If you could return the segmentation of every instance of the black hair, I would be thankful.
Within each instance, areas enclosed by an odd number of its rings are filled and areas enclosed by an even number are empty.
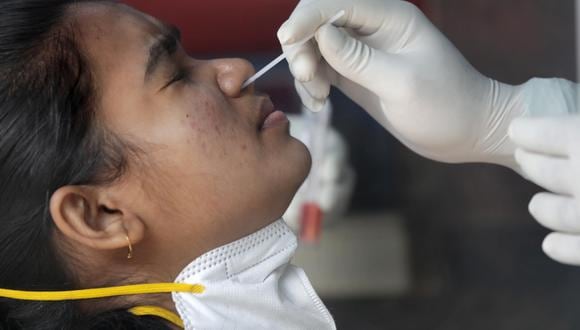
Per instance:
[[[0,288],[27,290],[76,290],[74,278],[67,269],[63,254],[55,243],[55,228],[48,208],[50,197],[58,188],[68,185],[98,185],[110,183],[120,177],[127,166],[127,149],[125,144],[98,124],[95,114],[98,94],[91,72],[90,64],[83,52],[71,18],[71,8],[79,1],[65,0],[0,0]],[[0,298],[0,329],[168,329],[167,323],[154,317],[136,317],[124,309],[93,313],[80,308],[73,302],[29,302]]]

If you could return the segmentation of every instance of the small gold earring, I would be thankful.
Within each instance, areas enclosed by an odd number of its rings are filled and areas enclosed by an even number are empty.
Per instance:
[[[128,243],[128,252],[127,259],[132,259],[133,257],[133,249],[131,241],[128,235],[126,235],[126,239]]]

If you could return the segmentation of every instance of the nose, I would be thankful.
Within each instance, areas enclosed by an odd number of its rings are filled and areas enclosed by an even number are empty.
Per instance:
[[[251,63],[243,59],[215,59],[213,63],[216,69],[216,76],[217,82],[223,93],[229,97],[236,97],[241,94],[242,86],[245,81],[255,73],[255,70]]]

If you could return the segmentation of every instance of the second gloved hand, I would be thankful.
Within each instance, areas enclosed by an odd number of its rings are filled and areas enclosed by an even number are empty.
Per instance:
[[[302,0],[289,19],[280,29],[278,34],[296,79],[296,87],[305,105],[312,109],[320,108],[328,95],[331,84],[337,87],[366,110],[388,130],[411,149],[431,159],[448,162],[490,162],[511,166],[513,162],[513,147],[507,137],[507,128],[513,118],[521,116],[525,112],[523,88],[503,84],[482,75],[474,69],[440,31],[412,4],[397,0]],[[347,13],[332,26],[321,25],[342,9]],[[291,46],[316,32],[316,40],[299,47]]]
[[[542,225],[557,232],[551,234],[544,240],[543,249],[546,254],[555,260],[567,264],[580,265],[580,115],[538,118],[524,118],[516,120],[510,128],[510,136],[517,145],[516,158],[522,172],[528,179],[550,191],[537,194],[532,200],[529,206],[530,212]]]

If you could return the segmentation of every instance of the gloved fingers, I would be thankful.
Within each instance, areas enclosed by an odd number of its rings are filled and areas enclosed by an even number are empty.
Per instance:
[[[336,1],[301,1],[294,10],[288,19],[282,24],[277,33],[277,37],[282,45],[290,45],[301,41],[313,35],[320,26],[324,24],[341,10],[342,10],[340,2]],[[347,11],[344,16],[339,19],[336,24],[344,22],[349,14]]]
[[[570,197],[547,193],[539,193],[533,197],[529,205],[529,210],[533,217],[542,225],[552,230],[560,232],[580,234],[580,218],[574,199]]]
[[[384,71],[397,65],[394,60],[394,58],[375,49],[335,27],[330,25],[325,25],[318,30],[316,37],[320,51],[326,62],[337,72],[341,75],[363,87],[370,90],[376,94],[382,95],[387,86],[385,81],[378,83],[377,80],[379,77],[384,80],[387,77],[392,80],[398,80],[393,71],[388,73]]]
[[[314,1],[301,1],[289,18],[279,29],[277,35],[282,45],[288,45],[299,42],[312,35],[324,24],[341,10],[345,10],[345,15],[336,21],[334,25],[355,30],[362,35],[370,35],[380,31],[385,33],[383,41],[391,39],[396,43],[396,37],[401,36],[403,31],[407,31],[408,27],[406,23],[413,21],[413,17],[420,12],[417,7],[407,1],[391,0],[340,1],[336,0],[316,0]]]
[[[573,191],[573,187],[570,179],[568,159],[558,158],[530,152],[519,148],[515,152],[515,159],[525,175],[527,179],[541,186],[546,189],[556,193],[567,195],[572,195]]]
[[[331,9],[336,6],[335,1],[301,1],[295,9],[289,18],[278,31],[278,38],[286,55],[292,73],[296,79],[303,82],[310,81],[318,70],[319,55],[316,45],[312,40],[301,45],[295,44],[313,35],[319,26],[323,24],[341,9]],[[334,13],[326,15],[332,11]],[[344,20],[344,16],[340,19]]]
[[[372,8],[368,5],[374,1],[362,1],[358,3],[347,3],[335,0],[329,1],[303,1],[298,5],[289,18],[279,29],[277,33],[278,38],[282,45],[288,45],[299,42],[313,35],[317,29],[342,10],[346,13],[334,23],[334,25],[358,28],[369,25],[375,26],[375,30],[380,27],[384,19],[383,15],[377,15],[377,12],[385,12],[376,8]],[[357,15],[353,14],[358,11]]]
[[[322,110],[327,100],[328,95],[325,97],[318,97],[312,94],[312,93],[308,88],[305,83],[295,80],[295,87],[298,94],[304,106],[308,109],[314,112],[318,112]]]
[[[576,235],[559,233],[553,233],[548,235],[543,242],[542,247],[543,251],[551,258],[561,263],[579,266],[580,264],[580,236]]]
[[[536,117],[534,118],[519,118],[514,120],[509,127],[509,135],[512,141],[518,146],[526,149],[535,152],[564,157],[568,156],[568,145],[569,137],[568,135],[571,117]]]
[[[304,82],[310,80],[317,68],[317,44],[310,42],[300,45],[298,44],[306,39],[314,35],[320,27],[324,25],[329,19],[340,11],[345,9],[345,15],[332,24],[348,28],[353,35],[370,37],[364,40],[378,40],[382,49],[387,49],[404,44],[400,39],[406,37],[409,28],[407,23],[413,21],[420,11],[412,4],[404,1],[382,0],[368,0],[354,3],[350,1],[316,0],[314,1],[301,1],[290,17],[278,31],[278,37],[287,56],[292,72],[296,79]]]
[[[294,77],[300,81],[304,82],[312,80],[319,68],[319,64],[321,57],[314,40],[313,40],[299,46],[282,46],[283,51],[286,55],[287,61],[289,64],[290,69]]]
[[[296,89],[304,105],[305,106],[312,111],[317,112],[322,110],[330,93],[330,82],[328,78],[326,63],[323,62],[318,64],[318,70],[309,82],[302,82],[296,79],[295,84]]]

